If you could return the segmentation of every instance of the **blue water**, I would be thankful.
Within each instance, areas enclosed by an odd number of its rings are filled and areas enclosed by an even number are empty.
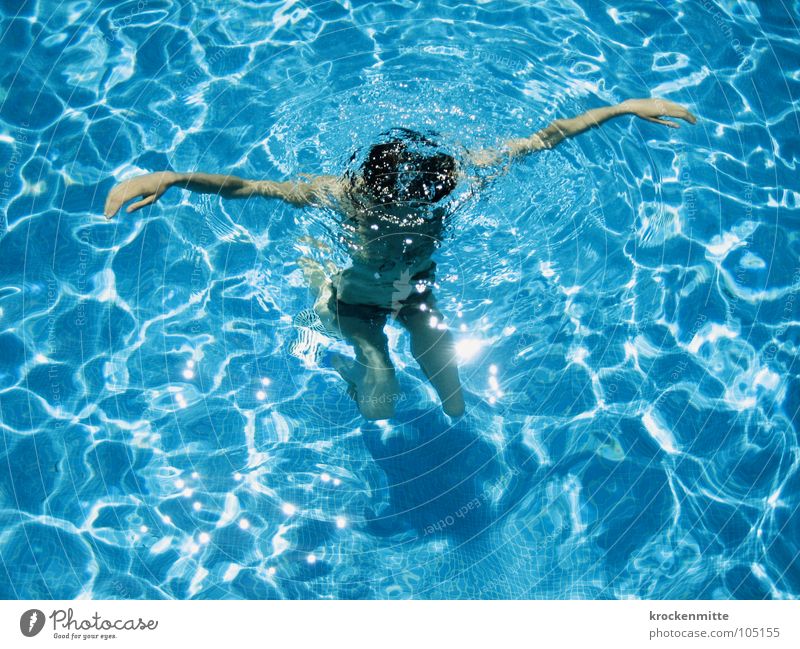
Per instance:
[[[246,2],[242,0],[2,1],[0,149],[3,218],[0,241],[0,597],[13,598],[794,598],[800,596],[800,421],[800,238],[799,126],[800,58],[798,11],[779,2],[478,2]],[[105,196],[115,182],[142,172],[171,168],[285,180],[299,173],[342,174],[352,153],[392,126],[434,129],[452,150],[491,146],[596,106],[651,94],[685,104],[700,120],[675,131],[626,116],[517,164],[462,203],[437,254],[438,300],[458,338],[468,414],[449,421],[409,352],[407,335],[393,322],[387,328],[402,390],[394,420],[364,421],[324,355],[343,344],[296,326],[296,316],[314,302],[296,262],[301,255],[345,265],[332,214],[266,200],[229,201],[172,190],[153,206],[108,222],[101,216]]]

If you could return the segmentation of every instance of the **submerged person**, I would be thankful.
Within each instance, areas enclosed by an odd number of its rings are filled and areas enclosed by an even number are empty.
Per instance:
[[[307,259],[300,260],[307,278],[318,293],[315,310],[327,329],[335,331],[355,349],[354,363],[334,355],[333,365],[350,386],[350,392],[365,419],[391,418],[400,392],[384,328],[390,315],[410,333],[412,353],[440,398],[445,412],[454,418],[463,415],[465,405],[454,352],[454,339],[445,324],[431,289],[435,278],[435,263],[431,258],[443,235],[447,211],[442,205],[465,175],[453,156],[441,151],[430,137],[401,127],[384,134],[383,140],[371,147],[356,173],[349,172],[341,176],[306,176],[296,181],[249,180],[227,175],[196,173],[156,172],[129,179],[112,188],[105,205],[105,217],[112,218],[126,201],[141,198],[126,209],[129,213],[155,202],[170,186],[231,198],[276,197],[296,206],[322,206],[335,209],[343,215],[342,229],[347,238],[352,265],[328,278],[321,266]],[[574,118],[557,120],[527,138],[508,139],[500,148],[475,151],[468,156],[473,166],[488,167],[537,151],[552,148],[564,140],[626,113],[677,129],[678,123],[661,118],[667,116],[695,123],[695,117],[682,106],[662,99],[633,99],[617,105],[590,110]]]

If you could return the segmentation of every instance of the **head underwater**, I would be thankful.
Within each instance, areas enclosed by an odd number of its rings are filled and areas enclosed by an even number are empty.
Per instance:
[[[421,133],[406,128],[394,128],[380,135],[380,141],[370,148],[360,170],[364,185],[373,200],[382,205],[397,203],[436,203],[452,192],[457,183],[457,164],[452,156],[441,151],[435,142]]]

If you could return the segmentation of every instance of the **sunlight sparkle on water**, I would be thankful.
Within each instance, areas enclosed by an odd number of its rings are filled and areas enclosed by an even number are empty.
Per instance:
[[[457,355],[460,361],[467,362],[475,358],[486,343],[482,339],[462,339],[456,342],[455,346]]]

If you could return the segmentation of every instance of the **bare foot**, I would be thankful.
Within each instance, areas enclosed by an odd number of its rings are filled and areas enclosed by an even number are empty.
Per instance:
[[[396,404],[399,399],[399,386],[393,369],[365,369],[357,363],[339,354],[331,353],[330,362],[332,366],[348,384],[348,394],[356,403],[362,415],[368,420],[389,419],[394,415]]]

